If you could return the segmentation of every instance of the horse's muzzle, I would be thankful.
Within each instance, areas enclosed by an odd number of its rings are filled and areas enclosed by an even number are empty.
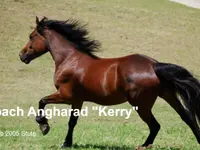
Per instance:
[[[20,60],[26,64],[29,64],[31,60],[28,59],[27,55],[22,53],[21,51],[19,54]]]

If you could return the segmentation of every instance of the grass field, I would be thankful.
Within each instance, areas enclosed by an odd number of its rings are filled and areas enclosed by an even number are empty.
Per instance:
[[[18,55],[19,52],[27,42],[29,33],[33,30],[29,27],[35,26],[35,16],[46,16],[52,19],[64,20],[69,18],[73,18],[79,20],[84,23],[88,23],[88,28],[92,37],[98,40],[102,43],[102,51],[96,54],[101,57],[116,57],[136,53],[146,54],[160,61],[174,63],[184,66],[200,79],[200,69],[199,64],[200,52],[200,10],[191,8],[163,0],[131,0],[56,0],[52,1],[44,0],[0,0],[0,109],[5,108],[15,108],[19,106],[27,111],[31,105],[37,108],[38,101],[43,97],[55,91],[53,80],[54,64],[49,54],[35,60],[28,66],[20,62]],[[100,117],[92,110],[88,117],[84,117],[80,118],[74,134],[74,147],[71,149],[96,149],[121,149],[119,150],[131,149],[143,143],[148,135],[149,131],[145,123],[138,117],[136,113],[133,113],[130,119],[126,120],[122,117]],[[24,137],[20,136],[14,137],[0,137],[0,149],[6,150],[15,149],[32,150],[53,149],[59,149],[65,138],[67,130],[68,117],[56,117],[50,120],[51,130],[47,136],[43,136],[40,132],[34,117],[4,117],[0,116],[0,131],[33,131],[37,133],[36,137]],[[183,123],[178,115],[163,100],[158,99],[153,109],[156,118],[161,125],[161,129],[155,141],[153,150],[200,150],[200,147],[190,129]],[[113,106],[113,108],[132,108],[127,104]],[[68,106],[62,105],[58,105],[57,108],[71,108]],[[85,103],[85,106],[91,107],[96,104],[90,103]],[[47,106],[48,109],[53,106]]]

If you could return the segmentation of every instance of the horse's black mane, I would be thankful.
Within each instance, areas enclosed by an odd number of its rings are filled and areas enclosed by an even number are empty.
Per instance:
[[[94,58],[99,58],[92,53],[97,51],[100,45],[99,42],[95,40],[91,40],[88,36],[88,32],[85,28],[85,25],[81,25],[77,20],[74,20],[70,19],[66,21],[50,20],[46,19],[42,19],[39,23],[37,27],[38,32],[42,32],[43,28],[46,27],[49,29],[55,30],[57,32],[67,39],[69,41],[72,43],[73,43],[77,50],[78,50]]]

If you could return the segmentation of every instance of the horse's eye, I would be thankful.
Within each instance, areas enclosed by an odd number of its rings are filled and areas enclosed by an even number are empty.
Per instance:
[[[29,38],[31,41],[33,38],[33,36],[30,35]]]

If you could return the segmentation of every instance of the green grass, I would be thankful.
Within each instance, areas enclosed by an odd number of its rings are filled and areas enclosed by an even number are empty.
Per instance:
[[[64,20],[72,17],[88,24],[88,28],[91,33],[91,37],[99,40],[102,44],[102,51],[96,54],[101,57],[116,57],[136,53],[146,54],[160,61],[173,63],[181,65],[188,69],[198,77],[200,73],[199,61],[200,55],[199,49],[200,47],[200,11],[178,4],[173,3],[166,0],[151,0],[151,2],[144,0],[87,0],[83,1],[79,0],[57,0],[53,1],[43,0],[1,0],[0,3],[0,99],[0,108],[13,108],[19,106],[27,111],[30,106],[37,108],[38,101],[43,97],[55,91],[53,80],[54,64],[49,54],[35,60],[28,66],[20,62],[18,54],[28,40],[28,35],[32,30],[30,27],[35,25],[35,16],[46,16],[52,19]],[[126,120],[122,117],[100,117],[91,110],[89,117],[81,117],[75,130],[74,139],[74,146],[72,149],[131,149],[143,143],[149,132],[145,123],[143,123],[136,113],[133,113],[130,119]],[[40,132],[34,117],[28,117],[0,117],[0,131],[33,131],[37,133],[37,137],[0,137],[0,149],[38,149],[59,149],[65,138],[67,131],[67,127],[68,117],[57,117],[50,120],[51,130],[47,136],[43,136]],[[161,125],[161,129],[155,141],[153,150],[196,150],[200,149],[194,136],[188,127],[184,124],[176,113],[163,100],[158,99],[153,109],[155,116]],[[122,105],[114,106],[112,108],[131,108],[127,103]],[[90,103],[85,103],[85,106],[91,107],[96,104]],[[60,105],[58,107],[63,108],[70,106]]]

